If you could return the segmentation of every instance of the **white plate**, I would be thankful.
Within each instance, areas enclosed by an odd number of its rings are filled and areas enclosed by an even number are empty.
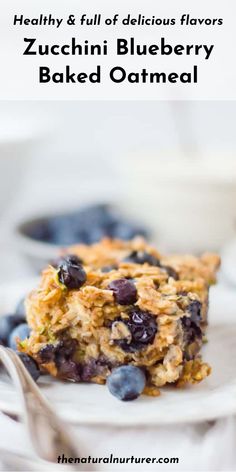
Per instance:
[[[195,422],[213,419],[231,414],[236,413],[236,324],[216,324],[208,329],[209,342],[203,349],[204,357],[212,366],[213,370],[212,375],[200,384],[186,389],[163,388],[161,396],[155,398],[144,396],[133,402],[121,402],[108,393],[107,387],[91,384],[76,384],[55,380],[47,376],[42,376],[39,382],[39,386],[61,416],[66,420],[72,423],[97,424],[106,424],[123,426],[148,425],[155,425],[186,422]],[[0,377],[0,409],[13,414],[21,413],[21,404],[7,376],[1,370]],[[32,286],[32,280],[17,286],[0,287],[1,314],[14,307],[18,298]],[[217,301],[218,309],[221,301],[224,312],[224,320],[227,316],[227,304],[223,295],[222,287],[213,290],[211,300],[213,309]]]

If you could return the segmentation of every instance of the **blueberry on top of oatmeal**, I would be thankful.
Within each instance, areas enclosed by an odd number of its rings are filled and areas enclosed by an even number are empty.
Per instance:
[[[74,254],[69,254],[64,256],[63,260],[69,263],[70,264],[78,265],[82,264],[83,260],[76,255]]]
[[[125,278],[121,278],[123,279],[118,279],[114,280],[108,285],[108,289],[113,291],[114,297],[117,303],[121,305],[129,305],[134,304],[137,300],[137,290],[133,281],[129,280]]]
[[[162,265],[161,264],[161,268],[165,270],[167,272],[168,276],[174,278],[172,279],[178,280],[179,277],[177,271],[171,267],[170,266]]]
[[[85,283],[86,279],[86,273],[82,266],[74,256],[72,257],[72,259],[70,255],[67,259],[62,260],[59,266],[58,273],[58,277],[59,281],[69,289],[78,289]]]
[[[160,266],[160,262],[158,258],[151,254],[144,251],[132,251],[125,259],[126,262],[134,263],[139,264],[144,264],[146,263],[150,265],[156,266]]]
[[[101,268],[101,270],[104,274],[105,273],[109,272],[113,270],[117,270],[118,268],[117,264],[111,264],[106,266],[105,266]]]

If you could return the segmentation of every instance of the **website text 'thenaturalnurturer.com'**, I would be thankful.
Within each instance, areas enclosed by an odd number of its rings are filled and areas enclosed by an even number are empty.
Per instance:
[[[75,463],[82,464],[94,464],[98,463],[111,464],[151,464],[155,463],[164,464],[179,464],[179,458],[175,457],[158,457],[160,458],[154,457],[137,457],[133,456],[127,457],[117,457],[110,453],[110,456],[98,457],[86,456],[88,457],[67,457],[63,454],[60,456],[58,456],[58,464],[65,464],[69,463],[71,464]]]

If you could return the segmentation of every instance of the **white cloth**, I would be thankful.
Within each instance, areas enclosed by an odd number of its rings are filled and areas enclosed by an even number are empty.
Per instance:
[[[212,471],[236,471],[236,423],[235,418],[231,417],[214,422],[195,425],[186,425],[150,428],[117,428],[92,426],[74,427],[73,431],[77,438],[78,448],[82,450],[85,448],[87,456],[96,457],[109,457],[112,452],[114,457],[158,457],[179,457],[179,464],[132,464],[107,464],[101,463],[94,466],[94,470],[135,470],[139,471],[148,470]],[[23,425],[0,413],[0,447],[7,450],[28,456],[32,454],[29,438]],[[1,470],[5,470],[2,464]]]

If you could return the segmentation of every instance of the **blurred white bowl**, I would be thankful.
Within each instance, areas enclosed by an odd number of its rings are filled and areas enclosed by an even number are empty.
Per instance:
[[[154,238],[161,248],[169,251],[192,252],[196,253],[207,250],[217,250],[234,235],[236,216],[236,156],[213,156],[191,157],[187,159],[179,155],[168,156],[146,155],[139,155],[135,154],[124,156],[119,161],[119,171],[125,183],[123,210],[142,221],[153,230]]]
[[[29,236],[28,232],[29,233],[32,228],[39,223],[47,220],[50,215],[46,217],[33,217],[24,222],[18,222],[13,229],[12,234],[14,244],[18,249],[22,253],[29,263],[34,272],[38,273],[52,261],[57,259],[60,253],[60,246],[45,242],[37,240]]]
[[[32,134],[22,130],[17,130],[19,131],[12,130],[12,132],[1,129],[0,136],[0,216],[6,209],[16,195],[19,189],[26,170],[31,148],[34,138]]]

